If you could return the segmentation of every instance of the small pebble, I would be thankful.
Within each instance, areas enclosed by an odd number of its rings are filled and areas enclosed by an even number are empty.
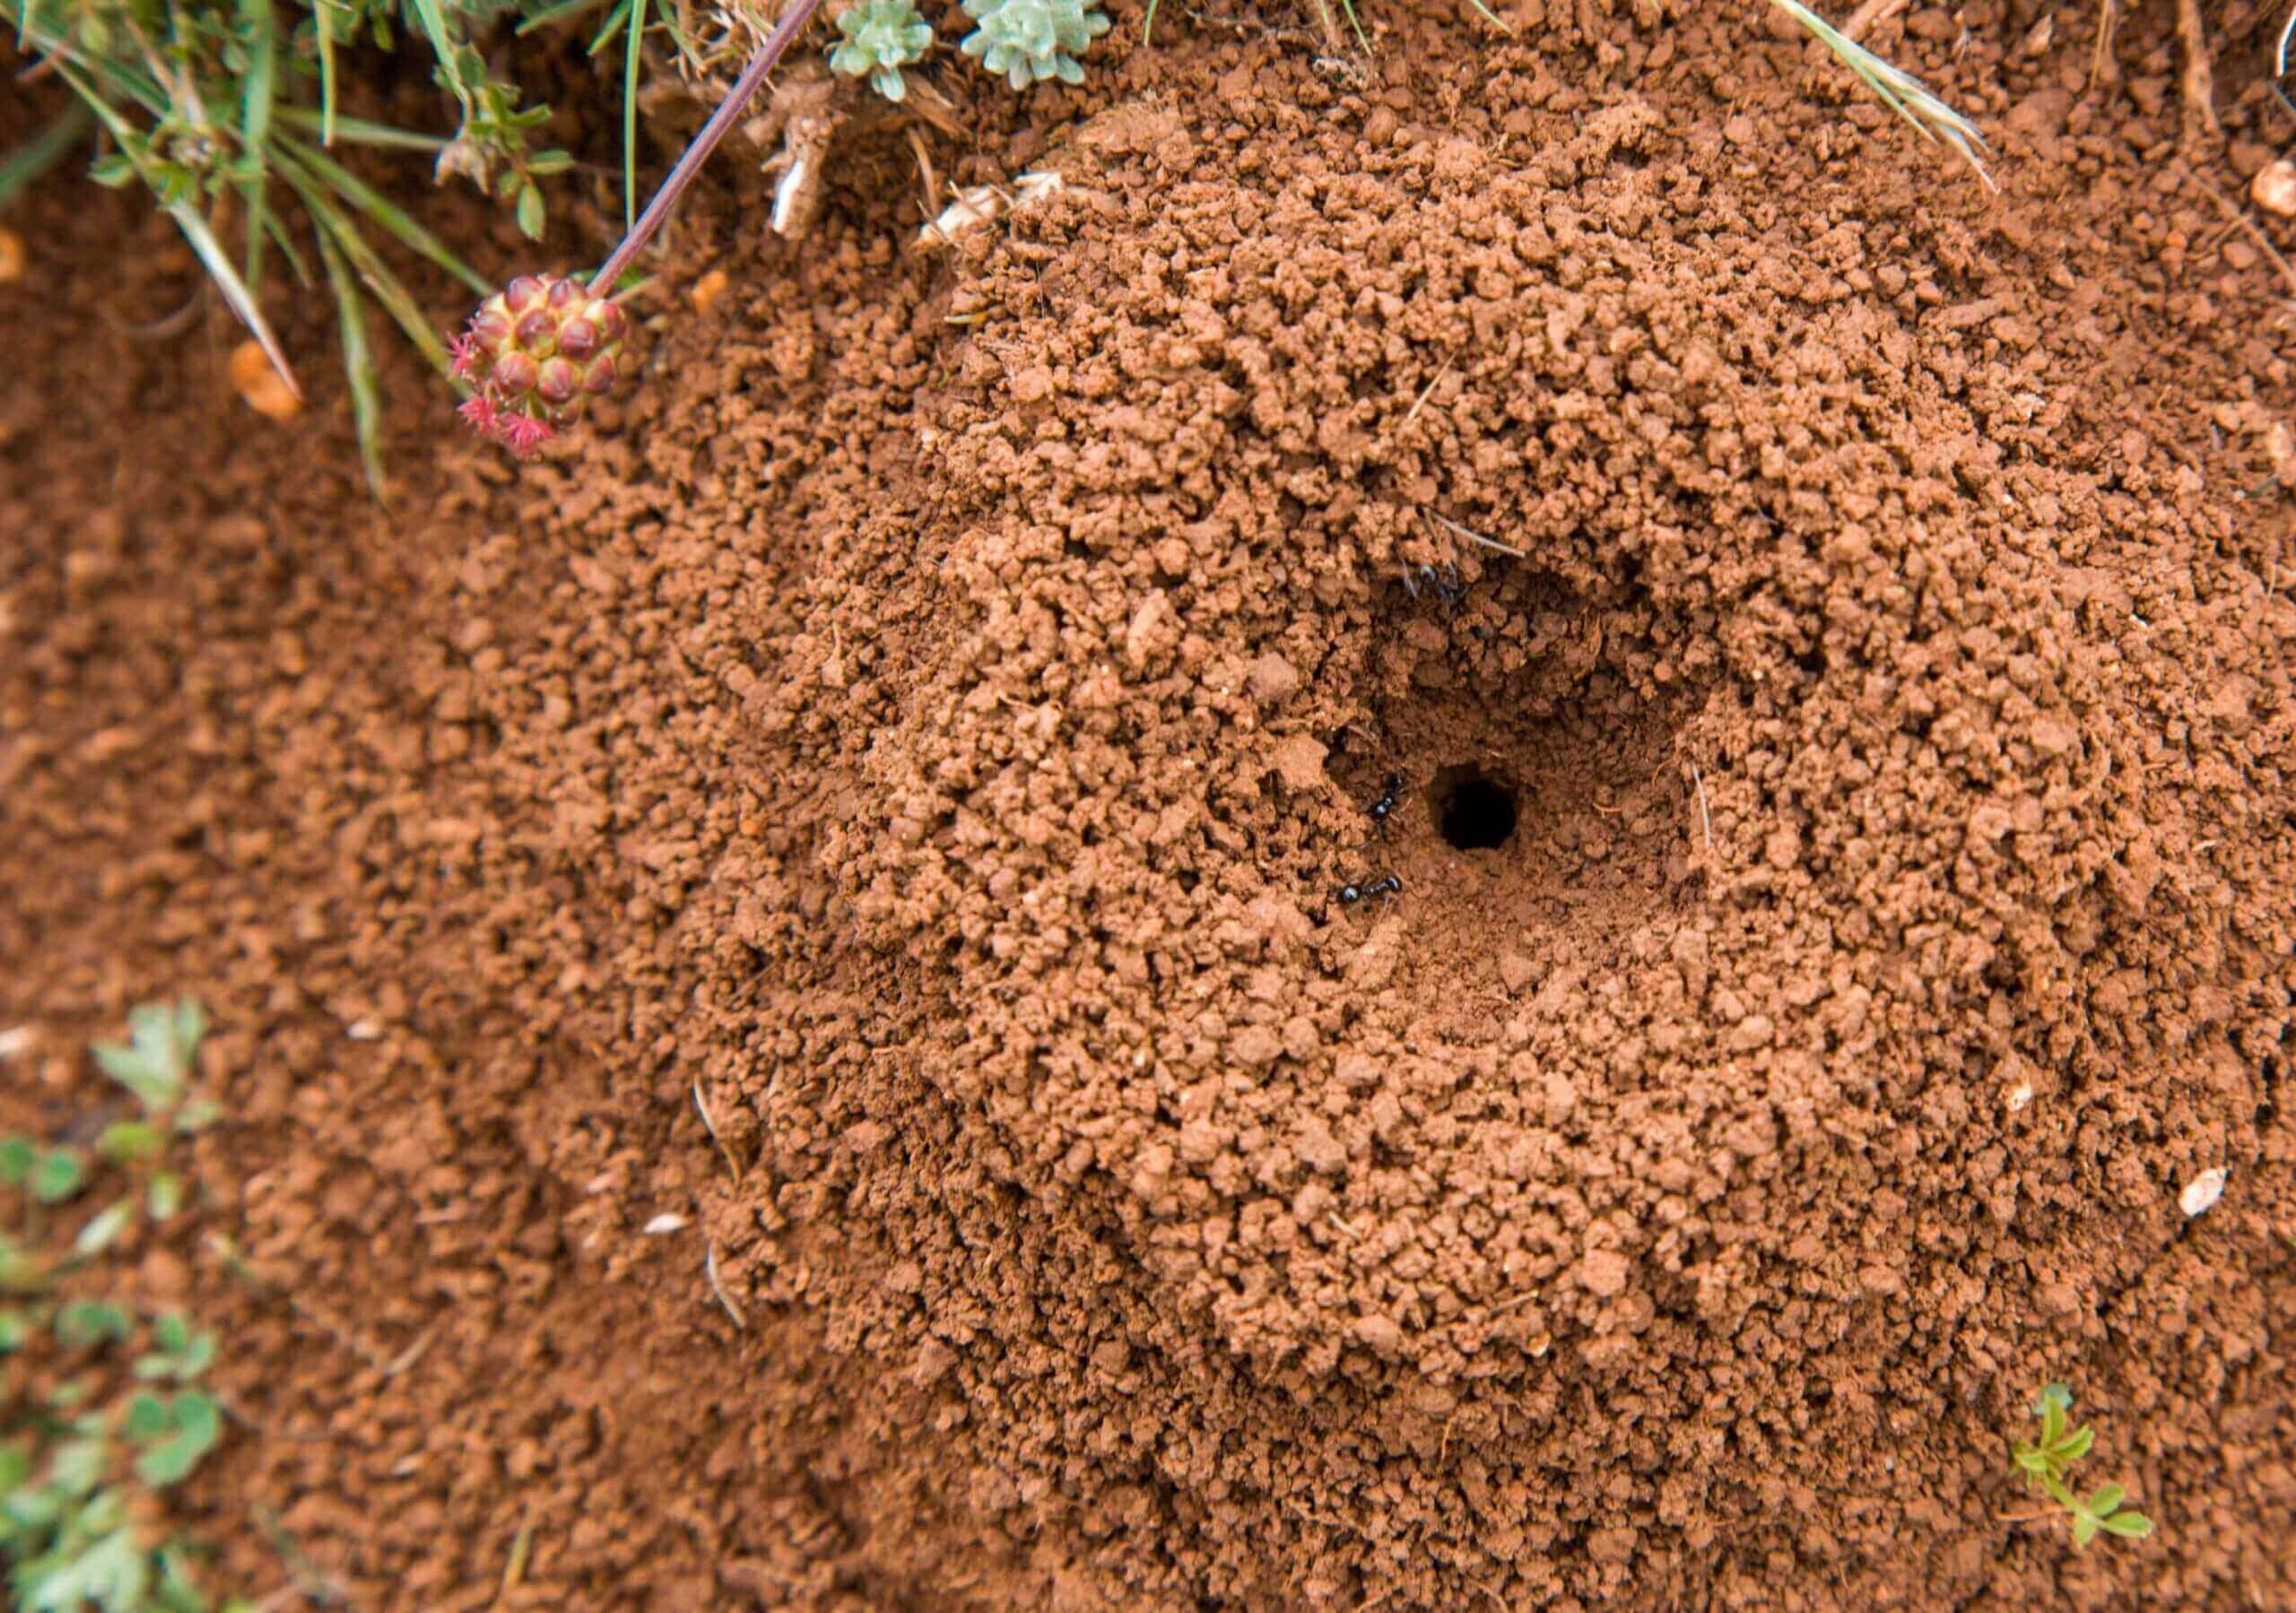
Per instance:
[[[727,288],[730,278],[723,268],[712,268],[699,277],[688,291],[690,300],[696,312],[706,313]]]
[[[2296,161],[2283,158],[2266,165],[2257,172],[2251,182],[2251,196],[2256,204],[2266,212],[2283,218],[2296,216]]]
[[[229,369],[231,383],[244,401],[259,413],[277,421],[293,418],[301,410],[301,402],[286,380],[279,374],[259,343],[251,339],[241,343],[230,356]]]
[[[686,1217],[674,1212],[668,1212],[657,1215],[650,1219],[642,1229],[645,1236],[662,1236],[680,1231],[690,1224]]]
[[[28,259],[27,250],[21,236],[12,230],[0,227],[0,284],[14,283],[23,277]]]
[[[2196,1217],[2213,1207],[2219,1200],[2229,1178],[2229,1170],[2221,1167],[2204,1171],[2185,1185],[2179,1195],[2179,1206],[2187,1218]]]

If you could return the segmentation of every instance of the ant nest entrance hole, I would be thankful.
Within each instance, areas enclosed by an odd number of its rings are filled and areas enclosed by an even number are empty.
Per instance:
[[[1392,793],[1396,807],[1365,826],[1362,846],[1348,854],[1367,877],[1393,872],[1403,881],[1396,910],[1437,957],[1456,959],[1475,978],[1488,977],[1493,959],[1598,954],[1612,941],[1677,914],[1696,885],[1695,800],[1676,737],[1687,694],[1657,688],[1647,672],[1651,656],[1630,608],[1590,603],[1556,578],[1526,570],[1483,578],[1458,598],[1405,594],[1370,658],[1375,682],[1363,718],[1335,734],[1333,773],[1361,807]]]
[[[1437,773],[1427,795],[1431,816],[1445,844],[1458,852],[1502,849],[1515,837],[1518,814],[1515,786],[1476,765],[1447,767]]]

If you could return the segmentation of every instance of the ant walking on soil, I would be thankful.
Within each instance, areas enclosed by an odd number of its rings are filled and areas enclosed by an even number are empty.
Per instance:
[[[1387,821],[1398,808],[1400,793],[1406,783],[1402,775],[1390,773],[1385,781],[1381,796],[1367,808],[1367,811],[1380,832],[1384,833]]]
[[[1403,889],[1399,875],[1391,872],[1377,880],[1344,885],[1337,894],[1337,899],[1344,906],[1352,906],[1369,899],[1396,895]],[[1366,809],[1379,833],[1384,834],[1387,821],[1398,809],[1405,782],[1402,773],[1389,773],[1383,785],[1381,795]]]
[[[1439,568],[1432,565],[1422,564],[1414,570],[1405,572],[1401,580],[1410,598],[1415,602],[1422,596],[1423,589],[1431,589],[1448,610],[1455,610],[1465,594],[1466,590],[1456,562],[1447,561]]]
[[[1350,884],[1343,887],[1338,893],[1338,900],[1343,906],[1351,906],[1371,898],[1397,895],[1402,891],[1402,882],[1398,875],[1390,873],[1378,880],[1364,885]]]

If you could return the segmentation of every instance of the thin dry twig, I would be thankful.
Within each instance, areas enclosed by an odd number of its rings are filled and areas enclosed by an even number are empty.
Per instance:
[[[1710,814],[1700,769],[1693,762],[1692,772],[1697,801],[1700,811],[1706,857],[1710,865],[1715,860],[1714,842]]]
[[[1422,390],[1405,416],[1403,424],[1407,426],[1417,418],[1435,388],[1451,370],[1456,355],[1447,355],[1437,373]]]
[[[2180,86],[2187,135],[2205,130],[2210,134],[2221,133],[2221,125],[2213,108],[2213,72],[2198,0],[2178,0],[2178,32],[2185,53],[2185,65]]]
[[[2177,171],[2189,179],[2207,195],[2231,222],[2240,228],[2274,264],[2289,285],[2292,295],[2296,293],[2296,268],[2274,246],[2267,235],[2235,204],[2197,171],[2180,162],[2174,165]]]
[[[941,182],[921,131],[911,124],[905,132],[916,160],[922,185],[922,216],[929,218],[934,211],[934,200],[941,192]]]
[[[1518,559],[1526,558],[1526,551],[1484,536],[1435,512],[1427,511],[1430,518],[1453,534],[1487,549]]]
[[[692,1089],[695,1105],[707,1131],[727,1164],[737,1186],[742,1182],[744,1173],[720,1133],[705,1099],[700,1081],[697,1078]]]
[[[520,1525],[510,1546],[499,1593],[505,1597],[521,1583],[528,1563],[534,1536],[533,1508],[531,1501],[527,1505]]]
[[[436,1342],[446,1322],[443,1316],[436,1320],[410,1344],[384,1366],[383,1374],[386,1378],[394,1378],[404,1374],[416,1365]]]
[[[2092,48],[2088,87],[2092,92],[2100,82],[2118,76],[2110,54],[2118,20],[2118,0],[2101,0],[2096,33]]]
[[[1839,29],[1840,34],[1853,42],[1860,42],[1867,32],[1892,17],[1904,7],[1907,0],[1864,0]]]

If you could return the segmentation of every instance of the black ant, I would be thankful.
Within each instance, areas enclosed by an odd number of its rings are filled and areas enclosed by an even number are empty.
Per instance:
[[[1340,889],[1337,899],[1344,906],[1352,906],[1368,899],[1400,894],[1403,887],[1399,876],[1390,873],[1377,880],[1364,885],[1349,884]]]
[[[1369,815],[1383,833],[1386,822],[1399,807],[1399,793],[1404,788],[1405,781],[1401,774],[1389,774],[1386,779],[1381,796],[1366,809]]]
[[[1422,564],[1414,570],[1405,572],[1401,579],[1409,597],[1415,602],[1422,596],[1422,585],[1431,589],[1448,610],[1455,610],[1467,591],[1455,562],[1447,561],[1441,568]]]

